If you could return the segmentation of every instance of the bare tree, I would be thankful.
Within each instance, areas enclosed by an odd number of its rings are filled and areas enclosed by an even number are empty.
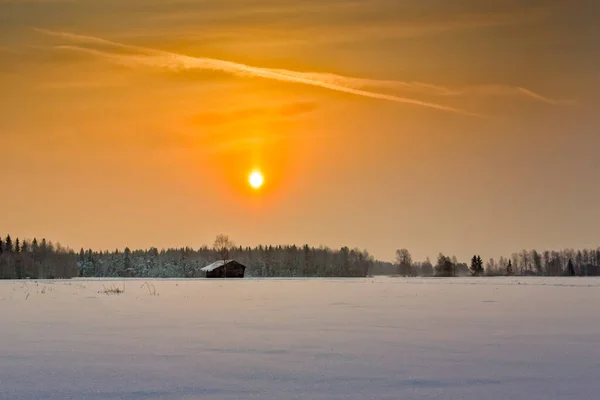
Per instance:
[[[396,262],[398,266],[398,272],[402,275],[406,275],[411,276],[412,274],[411,268],[412,262],[412,258],[410,252],[406,249],[402,249],[396,250]]]
[[[224,276],[227,276],[227,267],[226,263],[229,258],[229,254],[230,250],[235,246],[234,242],[230,240],[228,236],[224,234],[219,234],[215,239],[213,246],[215,251],[219,254],[220,258],[223,262],[223,267],[224,265],[223,272]]]
[[[485,271],[487,275],[492,275],[496,274],[497,265],[495,260],[492,258],[490,258],[487,262],[485,267]]]
[[[525,271],[525,273],[529,272],[530,268],[530,262],[531,262],[529,253],[527,250],[523,249],[520,254],[520,275],[523,275]]]
[[[535,269],[537,275],[543,275],[542,257],[536,250],[532,250],[531,253],[530,258],[532,262]]]
[[[230,240],[228,236],[224,234],[217,235],[213,244],[213,248],[219,255],[221,260],[225,261],[228,259],[230,250],[235,246],[234,242]]]

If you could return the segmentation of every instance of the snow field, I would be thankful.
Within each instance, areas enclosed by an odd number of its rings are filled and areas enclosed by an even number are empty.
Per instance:
[[[453,399],[481,400],[486,399],[600,399],[600,278],[379,278],[359,279],[127,280],[94,279],[62,281],[0,281],[0,399]],[[120,294],[104,293],[118,287],[125,290]]]

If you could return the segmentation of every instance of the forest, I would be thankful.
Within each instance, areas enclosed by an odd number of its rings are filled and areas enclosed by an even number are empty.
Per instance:
[[[573,276],[598,276],[600,272],[600,247],[595,249],[584,249],[580,250],[566,249],[558,251],[554,250],[547,250],[539,252],[535,250],[524,250],[513,253],[507,257],[502,256],[497,260],[491,258],[484,264],[483,260],[480,255],[475,254],[468,263],[458,261],[456,257],[448,257],[441,253],[438,255],[435,266],[428,258],[421,262],[414,262],[409,251],[405,249],[400,249],[396,251],[395,263],[387,266],[386,271],[387,275],[393,273],[404,276],[441,276],[445,277],[462,276]]]
[[[600,248],[576,250],[571,249],[538,251],[534,250],[523,250],[497,260],[490,258],[485,264],[480,256],[475,254],[468,262],[459,261],[455,256],[450,257],[440,253],[434,265],[428,258],[424,261],[413,261],[410,252],[406,249],[396,250],[395,262],[378,261],[365,250],[348,248],[332,249],[326,247],[261,245],[254,247],[236,246],[225,234],[217,236],[212,246],[161,249],[155,248],[132,250],[127,247],[123,250],[99,251],[82,249],[78,252],[45,239],[20,240],[9,235],[0,239],[0,279],[45,279],[83,277],[146,277],[165,278],[174,277],[189,278],[202,277],[201,268],[217,260],[234,259],[247,266],[246,276],[256,277],[359,277],[383,275],[418,277],[499,276],[596,276],[600,274]]]
[[[237,246],[224,235],[219,235],[211,247],[205,246],[195,249],[187,247],[182,248],[133,250],[95,251],[91,249],[74,251],[43,239],[39,244],[37,240],[13,240],[9,235],[4,239],[0,239],[0,279],[17,279],[26,278],[35,279],[81,277],[154,277],[158,278],[179,277],[188,278],[201,277],[201,268],[217,260],[224,259],[234,259],[247,266],[246,276],[263,277],[363,277],[368,275],[376,261],[366,250],[344,248],[334,250],[324,247],[294,246],[258,246],[253,248]]]

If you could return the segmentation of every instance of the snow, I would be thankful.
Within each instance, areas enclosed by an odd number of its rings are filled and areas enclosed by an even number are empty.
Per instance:
[[[409,279],[384,277],[363,279],[117,280],[99,279],[60,281],[0,281],[0,399],[362,399],[435,399],[498,400],[600,399],[600,312],[600,278],[489,278]],[[126,289],[123,294],[104,294],[112,286]]]

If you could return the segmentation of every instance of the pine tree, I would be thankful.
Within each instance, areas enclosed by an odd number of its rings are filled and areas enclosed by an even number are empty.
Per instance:
[[[567,272],[569,276],[574,276],[575,274],[574,266],[571,259],[568,260]]]
[[[481,257],[481,256],[478,255],[477,258],[477,267],[478,273],[479,275],[483,275],[484,271],[483,265],[483,261]]]
[[[15,274],[17,279],[22,279],[23,277],[22,258],[17,254],[21,252],[21,248],[19,238],[17,238],[15,242],[15,246],[14,251],[17,255],[15,258],[14,262]]]
[[[483,275],[484,270],[483,267],[483,263],[482,258],[478,255],[474,255],[471,260],[471,264],[470,268],[472,276],[478,276]]]
[[[4,249],[3,250],[4,245],[1,237],[0,239],[0,256],[3,253]]]
[[[477,276],[478,273],[477,268],[477,257],[478,256],[474,255],[471,260],[471,265],[470,267],[471,273],[473,276]]]
[[[124,251],[123,267],[124,271],[123,272],[124,276],[130,276],[132,269],[132,264],[130,256],[131,255],[131,251],[127,246]]]
[[[508,276],[512,276],[513,274],[512,260],[509,260],[506,270],[506,275]]]
[[[11,235],[7,235],[5,241],[5,249],[7,253],[12,253],[13,249],[12,240],[10,236]]]

